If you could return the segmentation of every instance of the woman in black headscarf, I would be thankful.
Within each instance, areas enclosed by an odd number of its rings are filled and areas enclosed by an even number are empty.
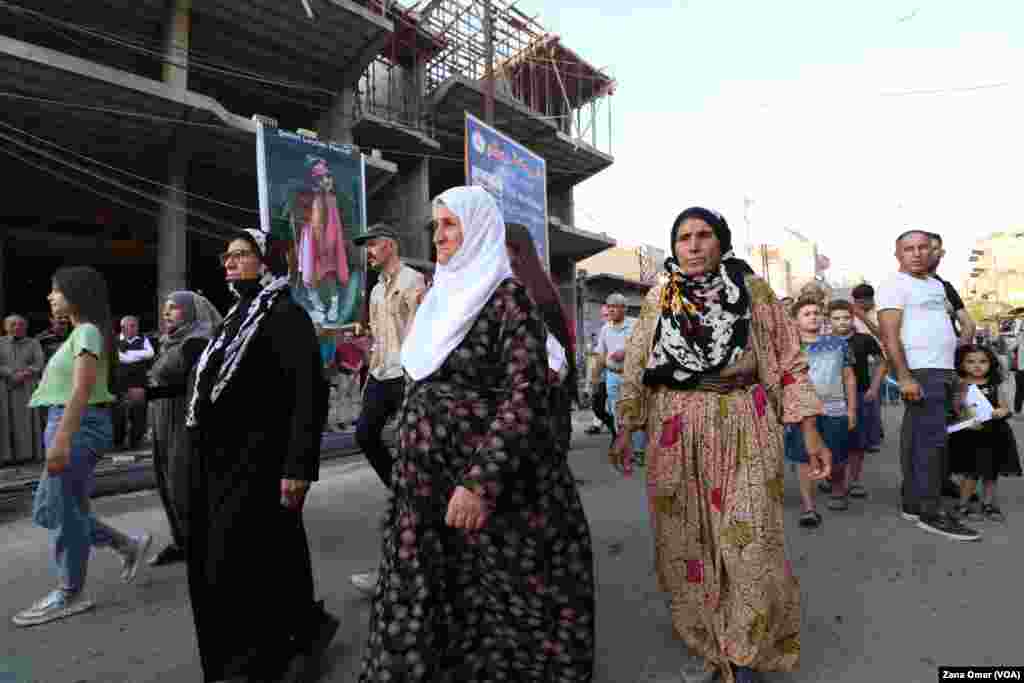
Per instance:
[[[709,669],[718,669],[725,683],[754,681],[754,670],[794,670],[799,661],[799,586],[785,555],[783,517],[783,422],[801,424],[814,478],[828,477],[831,458],[814,425],[822,408],[808,376],[807,362],[795,329],[766,282],[754,275],[747,264],[733,255],[729,227],[719,214],[696,206],[683,212],[672,225],[672,256],[665,263],[669,281],[650,290],[627,346],[622,391],[617,407],[620,430],[611,454],[613,463],[630,470],[630,433],[648,432],[648,494],[656,542],[656,565],[660,587],[670,593],[673,628],[692,652],[704,658]]]
[[[232,241],[222,258],[230,287],[238,300],[201,355],[197,365],[194,390],[185,415],[195,445],[189,501],[190,526],[187,554],[190,593],[205,681],[278,681],[289,663],[320,652],[333,636],[339,623],[315,603],[311,562],[301,511],[310,482],[317,480],[321,437],[327,413],[327,385],[323,377],[317,338],[309,315],[292,300],[286,278],[273,279],[266,271],[266,235],[251,229]]]
[[[571,414],[573,402],[578,399],[578,385],[576,369],[575,337],[572,333],[568,318],[560,302],[556,288],[541,264],[533,240],[526,227],[520,224],[508,223],[506,227],[506,242],[513,271],[526,287],[530,296],[537,305],[548,330],[564,351],[566,365],[561,374],[554,370],[549,394],[552,426],[557,445],[564,454],[569,453],[572,429]]]
[[[188,526],[187,500],[189,481],[188,470],[191,448],[188,431],[185,426],[185,412],[193,369],[215,330],[221,324],[222,316],[205,297],[190,291],[177,291],[168,296],[162,312],[164,333],[160,341],[160,352],[149,372],[150,386],[127,389],[128,400],[133,402],[156,401],[153,407],[154,445],[153,449],[154,469],[161,498],[168,519],[172,541],[148,561],[151,566],[160,566],[184,561]]]

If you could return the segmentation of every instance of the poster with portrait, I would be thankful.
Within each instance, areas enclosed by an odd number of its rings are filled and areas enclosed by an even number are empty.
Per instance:
[[[269,246],[287,266],[293,297],[310,315],[314,323],[323,331],[329,332],[358,320],[366,278],[365,251],[354,246],[352,239],[366,231],[365,159],[350,146],[334,144],[283,130],[260,126],[257,147],[261,228],[270,234]]]
[[[466,112],[465,145],[466,184],[483,186],[497,199],[506,223],[518,223],[525,226],[533,238],[541,263],[550,271],[547,200],[546,160]]]

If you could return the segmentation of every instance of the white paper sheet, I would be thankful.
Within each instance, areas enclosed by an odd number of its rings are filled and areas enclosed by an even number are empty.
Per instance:
[[[974,385],[970,385],[967,391],[962,408],[962,414],[969,415],[967,419],[947,427],[947,433],[953,433],[983,423],[992,419],[994,408],[982,392]]]

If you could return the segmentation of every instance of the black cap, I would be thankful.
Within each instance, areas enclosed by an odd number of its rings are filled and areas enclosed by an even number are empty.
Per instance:
[[[864,299],[873,298],[875,294],[874,288],[870,284],[862,283],[853,288],[851,295],[854,299]]]
[[[377,238],[386,238],[395,241],[396,243],[400,241],[397,231],[389,225],[383,223],[379,223],[370,227],[366,233],[357,236],[353,238],[353,243],[358,246],[361,246],[370,240]]]

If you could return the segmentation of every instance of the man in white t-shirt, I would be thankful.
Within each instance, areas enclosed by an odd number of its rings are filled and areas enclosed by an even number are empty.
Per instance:
[[[979,534],[943,511],[941,496],[947,453],[946,418],[952,403],[955,375],[955,355],[958,341],[948,317],[946,293],[943,284],[929,273],[933,247],[928,232],[913,230],[901,234],[896,243],[896,254],[901,270],[886,280],[878,292],[879,325],[884,349],[899,384],[905,407],[901,438],[903,516],[924,530],[961,541],[978,540]]]
[[[595,353],[595,363],[591,370],[591,385],[596,386],[601,380],[605,383],[607,395],[607,411],[615,420],[617,403],[620,395],[624,365],[626,343],[633,329],[633,321],[625,319],[626,297],[620,293],[613,293],[606,298],[608,320],[599,332]],[[644,451],[646,444],[645,432],[635,432],[632,437],[634,454],[638,464],[643,464]]]

